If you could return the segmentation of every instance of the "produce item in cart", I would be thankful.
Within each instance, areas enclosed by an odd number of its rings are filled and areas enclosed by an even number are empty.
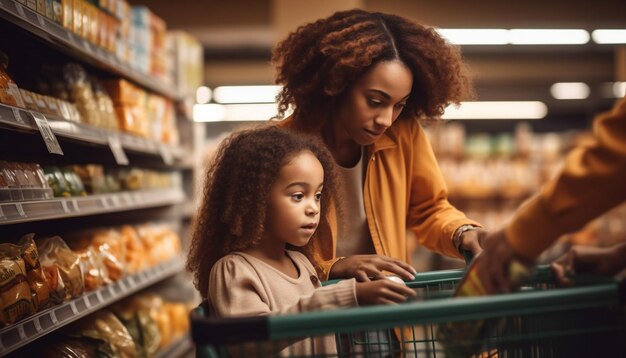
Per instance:
[[[50,288],[51,296],[51,300],[55,303],[59,303],[80,296],[84,291],[84,282],[83,273],[80,264],[80,259],[77,254],[72,251],[60,236],[45,238],[38,243],[38,248],[40,256],[40,261]]]
[[[9,75],[7,71],[8,66],[9,62],[9,58],[4,52],[0,51],[0,102],[7,105],[20,107],[24,108],[25,105],[21,97],[20,91],[16,84]]]
[[[1,304],[0,324],[5,325],[14,323],[34,313],[35,308],[32,302],[31,290],[27,280],[27,274],[25,264],[21,256],[19,246],[8,243],[2,243],[0,246],[0,288],[0,306]]]
[[[31,290],[33,305],[36,312],[47,307],[50,303],[50,289],[40,262],[39,255],[34,239],[35,234],[31,233],[22,237],[19,242],[21,252],[21,256],[25,265],[27,279]]]
[[[394,282],[399,284],[406,285],[406,284],[403,279],[398,276],[394,275],[390,275],[386,276],[386,278]]]

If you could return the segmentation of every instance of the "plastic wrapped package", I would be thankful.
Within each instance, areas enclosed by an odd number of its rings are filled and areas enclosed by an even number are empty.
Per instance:
[[[131,358],[138,356],[136,346],[132,337],[127,329],[117,317],[111,311],[98,311],[75,324],[71,327],[72,335],[80,337],[86,337],[97,340],[108,346],[104,349],[99,347],[98,351],[112,351],[115,357]]]
[[[81,269],[83,273],[85,291],[88,292],[92,291],[104,285],[108,276],[108,273],[102,261],[102,258],[98,254],[93,247],[89,246],[80,250],[75,251],[80,260]]]
[[[55,197],[71,197],[71,189],[60,168],[55,166],[44,166],[44,175],[47,180],[49,187],[52,188]]]
[[[107,188],[104,176],[104,169],[102,165],[92,164],[87,165],[77,165],[69,166],[70,169],[79,176],[84,186],[85,190],[88,194],[100,194],[109,192],[109,189]]]
[[[125,264],[126,248],[123,243],[120,233],[112,229],[93,229],[95,230],[81,232],[76,234],[68,241],[73,249],[78,251],[83,250],[88,247],[92,247],[102,261],[107,273],[105,283],[108,283],[119,280],[125,272]]]
[[[69,63],[64,66],[63,71],[67,86],[69,90],[70,98],[76,107],[84,123],[100,127],[101,126],[101,122],[95,97],[94,96],[91,85],[88,79],[85,71],[80,65],[73,63]]]
[[[55,303],[59,303],[63,301],[80,296],[84,291],[84,282],[83,273],[80,264],[80,259],[78,255],[71,250],[62,238],[58,236],[46,238],[37,243],[40,255],[40,261],[50,288],[50,294],[51,300]]]
[[[69,168],[61,169],[62,174],[68,185],[69,191],[72,196],[82,196],[86,195],[85,189],[83,184],[79,176]]]
[[[122,323],[126,326],[136,345],[138,356],[143,357],[150,357],[154,355],[160,347],[161,339],[161,334],[158,326],[156,322],[157,314],[162,309],[163,303],[161,298],[155,295],[140,295],[131,297],[116,305],[114,309],[115,313]]]
[[[0,322],[3,325],[12,324],[34,313],[35,308],[32,302],[31,290],[27,278],[27,274],[25,264],[21,256],[20,247],[16,245],[8,243],[2,243],[0,246],[0,286],[2,289],[0,292],[0,303],[1,307]]]
[[[146,250],[135,228],[129,225],[125,225],[121,227],[120,232],[122,240],[126,248],[126,269],[128,273],[136,273],[146,269],[149,267],[146,257]]]
[[[50,303],[50,289],[40,262],[38,250],[33,238],[36,235],[32,233],[24,236],[20,239],[19,244],[21,252],[21,256],[25,265],[27,279],[31,290],[32,301],[35,311],[41,310],[47,307]]]
[[[101,82],[110,96],[114,104],[115,110],[119,124],[119,128],[123,131],[147,138],[150,137],[150,131],[148,117],[146,110],[147,95],[145,91],[133,85],[128,81],[121,79],[115,80],[106,80]]]
[[[91,80],[93,86],[94,94],[100,115],[102,127],[111,130],[118,130],[119,128],[117,117],[114,107],[113,102],[109,96],[104,89],[101,83],[95,79]]]
[[[180,253],[180,239],[177,233],[176,233],[166,226],[162,225],[148,224],[137,226],[137,231],[148,253],[148,258],[151,266],[172,259]]]
[[[7,105],[20,107],[24,108],[25,105],[21,97],[20,91],[16,84],[12,79],[7,72],[9,62],[9,58],[4,52],[0,51],[0,102]]]

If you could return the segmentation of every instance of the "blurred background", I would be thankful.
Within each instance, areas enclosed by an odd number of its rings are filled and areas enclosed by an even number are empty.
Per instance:
[[[357,8],[397,14],[434,27],[451,43],[458,45],[473,74],[478,99],[446,110],[443,121],[426,127],[453,204],[492,231],[502,226],[522,203],[556,172],[570,148],[590,140],[593,115],[610,108],[626,91],[626,1],[600,0],[594,2],[544,1],[279,0],[181,1],[149,0],[0,0],[0,251],[4,265],[26,265],[22,254],[36,247],[41,265],[28,266],[29,277],[13,271],[16,296],[1,302],[0,356],[10,353],[39,355],[113,350],[131,355],[171,357],[193,355],[187,312],[200,301],[190,276],[184,270],[184,259],[202,191],[204,172],[220,140],[237,128],[267,120],[276,114],[274,75],[270,61],[273,46],[299,26],[342,10]],[[540,258],[541,263],[552,261],[573,244],[609,245],[626,239],[626,206],[619,206],[578,231],[563,237]],[[463,267],[465,263],[433,254],[410,240],[413,262],[418,271]],[[20,310],[8,310],[17,301]]]

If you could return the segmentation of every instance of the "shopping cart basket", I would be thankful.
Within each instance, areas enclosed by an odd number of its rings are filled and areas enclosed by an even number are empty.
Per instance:
[[[289,343],[301,342],[307,338],[335,335],[337,353],[323,354],[313,351],[313,343],[309,353],[301,356],[379,357],[383,356],[424,357],[454,357],[472,347],[478,357],[626,357],[626,328],[624,308],[624,282],[604,277],[575,277],[576,288],[554,288],[554,278],[547,267],[539,267],[529,282],[520,292],[493,296],[452,298],[455,287],[464,274],[464,270],[449,270],[421,273],[407,285],[418,292],[417,298],[403,304],[362,307],[331,311],[299,313],[293,315],[228,318],[206,317],[202,305],[191,313],[192,337],[197,346],[197,355],[201,357],[244,356],[291,356],[287,350],[279,351]],[[458,323],[464,326],[471,322],[480,323],[490,322],[491,327],[473,341],[463,340],[441,343],[439,331],[444,326]]]

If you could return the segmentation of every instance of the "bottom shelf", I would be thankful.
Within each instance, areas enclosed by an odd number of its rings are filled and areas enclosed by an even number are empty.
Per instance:
[[[0,330],[0,357],[17,349],[66,325],[90,314],[136,292],[183,270],[184,264],[183,259],[179,257],[172,260],[135,274],[127,276],[111,284],[102,287],[94,291],[84,294],[80,297],[42,311],[21,321]]]

